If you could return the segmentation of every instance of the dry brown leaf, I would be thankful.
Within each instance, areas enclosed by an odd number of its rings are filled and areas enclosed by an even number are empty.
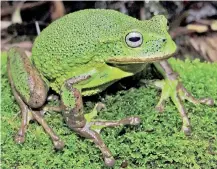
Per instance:
[[[196,24],[190,24],[186,26],[188,30],[194,30],[196,32],[201,33],[209,31],[208,30],[208,26],[204,25]]]
[[[0,24],[1,22],[0,26],[1,24],[1,30],[7,29],[11,24],[12,26],[12,22],[10,21],[1,21]]]
[[[31,51],[33,43],[32,45],[32,42],[28,41],[24,41],[22,42],[10,44],[5,44],[1,43],[1,50],[8,50],[12,47],[17,46],[15,47],[19,47],[25,50]]]
[[[19,2],[17,6],[16,7],[15,11],[13,12],[12,17],[11,19],[12,23],[22,23],[21,10],[22,7],[24,3],[24,0],[23,2]]]
[[[210,20],[204,19],[200,19],[202,20],[198,20],[197,23],[204,25],[206,25],[210,27],[212,31],[216,31],[217,29],[217,20],[212,20],[208,19]]]
[[[207,39],[207,43],[211,44],[209,45],[212,46],[212,48],[217,50],[217,34],[213,34],[211,37],[209,36],[205,39]]]
[[[193,48],[204,57],[205,60],[213,62],[217,62],[217,34],[212,34],[212,35],[200,37],[193,37],[189,39],[189,41]]]
[[[188,34],[194,33],[196,31],[194,30],[190,30],[185,27],[179,27],[175,28],[171,30],[170,30],[169,34],[170,34],[172,38],[174,38],[178,36],[182,36]]]
[[[212,25],[210,25],[212,30],[215,31],[217,31],[217,20],[215,20],[210,24]]]
[[[65,8],[63,2],[61,1],[53,1],[52,4],[52,6],[50,10],[51,12],[51,17],[53,21],[63,16],[64,16],[65,12]]]

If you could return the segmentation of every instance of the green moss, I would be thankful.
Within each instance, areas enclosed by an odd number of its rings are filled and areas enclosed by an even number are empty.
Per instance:
[[[211,169],[217,168],[217,114],[216,105],[213,107],[202,105],[195,105],[185,101],[185,106],[191,121],[193,129],[193,133],[191,137],[187,137],[180,131],[182,122],[178,112],[174,105],[169,101],[167,102],[164,113],[160,114],[155,111],[154,107],[157,103],[160,97],[160,92],[152,88],[139,87],[141,88],[133,88],[129,90],[121,91],[114,95],[108,95],[104,98],[107,109],[100,113],[98,118],[107,119],[119,119],[133,115],[139,115],[142,119],[142,124],[139,126],[129,126],[113,128],[107,128],[102,131],[102,136],[105,142],[111,150],[117,162],[114,168],[118,169],[123,161],[127,159],[128,168],[155,169],[163,168],[168,169],[204,168]],[[101,154],[98,148],[91,142],[78,136],[66,126],[61,115],[57,113],[48,113],[44,116],[48,123],[54,130],[64,141],[66,145],[62,151],[54,151],[52,143],[50,139],[45,133],[42,127],[35,123],[31,123],[28,129],[25,143],[21,145],[16,144],[13,140],[14,136],[17,131],[20,124],[20,116],[15,116],[19,110],[13,98],[8,82],[5,70],[5,65],[3,61],[1,78],[2,76],[1,120],[2,124],[1,129],[1,144],[2,152],[1,161],[3,169],[16,168],[52,168],[99,169],[104,168]],[[184,62],[170,58],[170,63],[172,63],[175,70],[179,72],[184,85],[195,97],[205,97],[212,96],[217,102],[217,64],[201,63],[197,60],[192,62],[188,60]],[[95,103],[88,101],[85,107],[87,113],[91,111]]]

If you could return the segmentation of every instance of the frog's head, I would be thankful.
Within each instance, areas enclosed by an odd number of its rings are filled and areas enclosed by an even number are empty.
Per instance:
[[[122,35],[120,36],[118,41],[115,45],[115,49],[119,52],[116,52],[114,56],[108,58],[106,62],[111,63],[125,64],[134,63],[148,63],[165,59],[169,58],[176,50],[176,45],[169,34],[168,31],[167,19],[162,15],[158,15],[153,17],[153,18],[149,20],[139,21],[138,20],[122,31]]]

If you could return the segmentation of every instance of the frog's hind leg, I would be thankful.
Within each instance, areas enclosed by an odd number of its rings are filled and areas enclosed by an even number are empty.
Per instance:
[[[30,120],[32,119],[32,117],[28,115],[28,107],[23,101],[19,94],[17,92],[15,88],[15,86],[12,78],[11,71],[10,58],[10,54],[8,57],[8,63],[7,67],[8,77],[11,87],[12,92],[20,108],[21,112],[22,119],[21,121],[21,125],[15,137],[15,141],[18,143],[23,143],[25,140],[25,133]]]
[[[84,115],[83,108],[83,104],[81,92],[79,89],[71,85],[75,85],[81,81],[82,81],[89,78],[90,77],[83,75],[85,76],[81,76],[70,79],[69,80],[65,82],[61,89],[61,105],[63,109],[63,115],[66,122],[69,127],[73,130],[80,135],[93,141],[101,151],[103,155],[104,161],[106,166],[113,166],[115,162],[114,158],[111,153],[109,149],[104,143],[99,133],[100,129],[104,127],[112,127],[129,124],[130,125],[136,125],[140,123],[140,119],[137,117],[130,117],[120,120],[113,121],[93,120],[93,118],[97,115],[98,105],[96,105],[94,109],[91,113]]]
[[[16,100],[20,107],[22,116],[21,125],[15,137],[15,141],[18,143],[23,143],[25,140],[25,134],[27,129],[28,123],[29,125],[30,120],[35,120],[40,124],[41,124],[44,129],[51,138],[56,149],[61,149],[64,147],[64,143],[55,133],[52,129],[52,127],[51,129],[43,118],[41,114],[41,112],[37,111],[30,110],[26,104],[25,104],[17,93],[14,89],[12,89],[14,96]]]
[[[20,108],[22,117],[21,124],[18,132],[15,137],[15,141],[18,143],[23,143],[25,140],[25,133],[30,120],[36,120],[44,127],[45,131],[49,134],[53,141],[57,149],[64,145],[55,133],[49,127],[45,121],[42,116],[39,116],[39,111],[45,103],[47,96],[48,88],[38,72],[31,63],[29,59],[21,49],[15,47],[9,50],[8,55],[7,67],[8,77],[11,87],[14,96]]]

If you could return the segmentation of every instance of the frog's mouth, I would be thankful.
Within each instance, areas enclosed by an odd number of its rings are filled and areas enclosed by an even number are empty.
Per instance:
[[[112,63],[125,64],[141,63],[151,63],[161,61],[169,58],[174,54],[172,53],[173,54],[169,53],[171,54],[166,54],[162,56],[162,54],[156,55],[157,54],[153,55],[146,56],[140,57],[142,56],[138,57],[114,57],[110,58],[105,62],[110,63],[114,64]]]

